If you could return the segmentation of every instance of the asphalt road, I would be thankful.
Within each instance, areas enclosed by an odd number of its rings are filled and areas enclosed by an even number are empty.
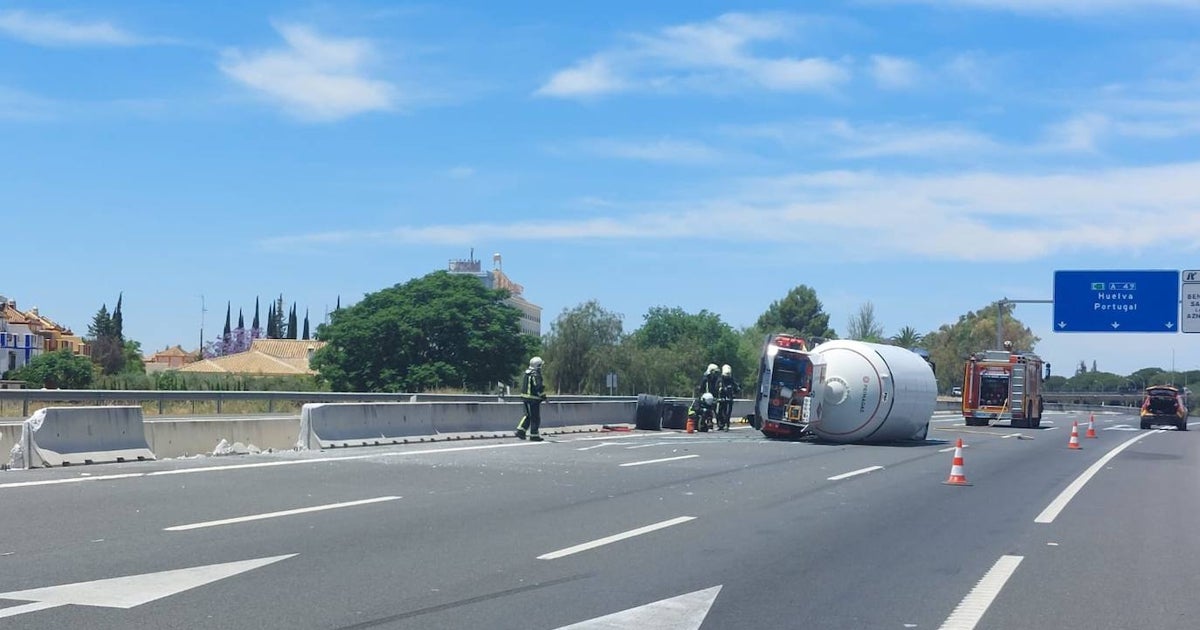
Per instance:
[[[565,436],[539,444],[509,439],[182,460],[0,473],[0,628],[577,628],[1200,628],[1200,600],[1193,592],[1197,543],[1191,533],[1200,517],[1197,432],[1139,431],[1134,417],[1117,413],[1096,415],[1097,439],[1080,438],[1082,450],[1067,449],[1071,421],[1088,415],[1048,415],[1052,429],[967,428],[952,416],[936,416],[927,443],[901,446],[860,446],[768,441],[746,427],[719,434],[621,433]],[[962,437],[968,486],[948,486],[953,440]]]

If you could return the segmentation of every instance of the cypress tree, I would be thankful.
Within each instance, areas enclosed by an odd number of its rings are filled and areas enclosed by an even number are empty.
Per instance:
[[[117,303],[112,315],[112,334],[117,340],[123,344],[123,319],[122,310],[123,292],[120,292]]]
[[[307,308],[306,313],[304,318],[303,325],[302,339],[306,340],[310,340],[310,330],[309,313]]]
[[[295,303],[294,302],[289,313],[288,320],[287,339],[297,339],[298,335],[298,323]]]
[[[244,322],[243,313],[241,308],[239,308],[239,315],[237,329],[245,329]]]
[[[232,329],[231,322],[231,304],[227,301],[227,310],[224,327],[223,333],[225,338],[228,338],[231,333]]]

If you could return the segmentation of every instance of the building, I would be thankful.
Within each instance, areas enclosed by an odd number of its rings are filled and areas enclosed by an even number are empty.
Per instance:
[[[156,353],[150,357],[143,360],[148,373],[170,369],[178,369],[196,360],[198,352],[188,352],[182,349],[181,345],[176,345],[167,348]]]
[[[493,254],[493,271],[483,271],[481,261],[473,258],[473,248],[469,259],[453,259],[449,261],[448,270],[452,274],[471,275],[478,277],[488,289],[507,289],[511,295],[505,302],[520,312],[519,326],[522,333],[537,336],[541,335],[540,329],[541,307],[526,300],[523,295],[523,287],[510,279],[502,271],[502,259],[499,253]]]
[[[43,338],[37,335],[31,323],[22,312],[17,309],[16,302],[0,296],[0,375],[19,369],[43,351]]]
[[[47,352],[54,352],[60,350],[68,350],[78,355],[90,356],[90,351],[83,338],[73,333],[71,329],[58,323],[39,313],[39,309],[36,306],[23,314],[37,335],[42,338],[42,349]]]
[[[248,351],[193,362],[179,368],[178,371],[184,373],[219,373],[266,376],[311,375],[316,373],[310,366],[310,361],[314,353],[327,343],[315,340],[268,339],[254,339]]]

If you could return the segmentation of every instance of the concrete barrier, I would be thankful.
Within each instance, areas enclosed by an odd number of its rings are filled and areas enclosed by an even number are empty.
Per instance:
[[[437,403],[311,403],[303,406],[301,412],[299,438],[295,444],[297,448],[304,450],[399,443],[410,437],[429,436],[435,434],[430,407]],[[458,407],[480,403],[443,403]]]
[[[227,419],[149,420],[144,423],[146,438],[151,449],[159,458],[184,457],[200,454],[212,454],[222,439],[231,444],[238,443],[264,450],[292,450],[295,446],[300,423],[297,417],[273,416],[272,417]]]
[[[143,425],[142,408],[133,406],[100,406],[96,407],[50,407],[39,410],[22,423],[22,432],[17,446],[12,449],[12,467],[29,468],[143,460],[152,460],[156,458],[147,443]]]

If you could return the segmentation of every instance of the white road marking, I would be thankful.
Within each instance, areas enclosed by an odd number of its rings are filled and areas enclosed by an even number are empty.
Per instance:
[[[954,451],[956,449],[955,445],[950,447],[941,449],[938,450],[939,453],[943,453],[950,452]],[[963,447],[964,449],[969,448],[969,444],[964,444]]]
[[[13,616],[65,605],[80,605],[128,609],[293,557],[296,553],[278,556],[121,577],[4,593],[0,593],[0,599],[35,602],[30,604],[0,609],[0,618]]]
[[[1011,433],[1013,434],[1009,434],[1001,436],[1001,439],[1015,438],[1023,437],[1023,433]]]
[[[343,508],[383,502],[397,500],[402,497],[396,496],[386,496],[370,499],[338,503],[246,516],[175,526],[164,528],[164,531],[182,531],[254,521]]]
[[[940,630],[973,630],[1023,559],[1022,556],[1005,555],[1000,558],[956,608],[942,625]]]
[[[0,484],[0,489],[53,485],[168,475],[192,474],[272,467],[374,459],[390,457],[400,457],[466,451],[535,446],[540,443],[520,442],[419,450],[415,451],[388,452],[338,457],[327,457],[202,467],[158,471],[146,473],[135,473],[60,479],[56,479]]]
[[[1047,431],[1056,430],[1060,428],[1061,427],[1054,426],[1053,427],[1049,427],[1042,430]]]
[[[697,517],[689,516],[682,516],[595,540],[541,555],[536,559],[545,560],[557,559],[648,533],[694,520]]]
[[[832,481],[837,481],[883,469],[885,467],[877,465],[860,469],[834,476],[828,477],[827,480]]]
[[[1119,453],[1136,442],[1154,433],[1163,433],[1162,429],[1144,433],[1132,438],[1112,449],[1088,468],[1066,488],[1035,518],[1035,523],[1052,523],[1066,506],[1093,476]]]
[[[580,451],[586,451],[608,446],[618,445],[616,443],[608,442],[602,442],[602,443],[590,446],[578,448],[575,450]]]
[[[631,450],[671,444],[671,442],[653,442],[646,444],[624,447],[628,450]]]
[[[619,612],[558,628],[557,630],[613,630],[619,628],[649,628],[679,630],[698,630],[702,625],[711,607],[722,587],[717,586],[706,589],[636,607]]]
[[[696,454],[689,455],[641,461],[620,464],[620,467],[628,467],[637,466],[683,460],[698,457]]]

